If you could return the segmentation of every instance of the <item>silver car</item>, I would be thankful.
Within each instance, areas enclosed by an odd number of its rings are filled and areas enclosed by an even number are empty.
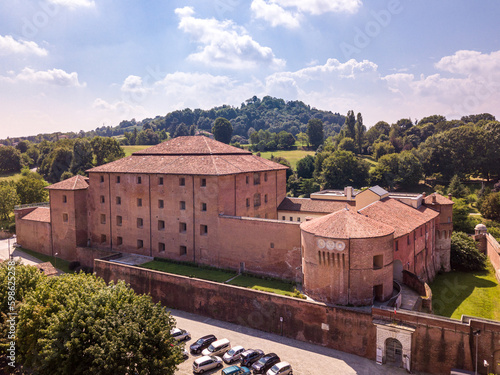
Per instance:
[[[185,330],[177,328],[173,328],[170,332],[171,336],[177,341],[190,340],[191,336],[189,332]]]
[[[224,365],[221,358],[217,356],[202,356],[194,361],[193,366],[193,372],[197,374],[201,374],[205,372],[206,371],[216,368],[220,368]]]
[[[276,364],[267,371],[266,375],[291,375],[293,374],[292,369],[290,364],[284,361],[283,361]]]
[[[228,364],[236,361],[240,359],[241,354],[243,353],[245,349],[241,346],[235,346],[224,354],[223,358],[224,362],[228,363]]]

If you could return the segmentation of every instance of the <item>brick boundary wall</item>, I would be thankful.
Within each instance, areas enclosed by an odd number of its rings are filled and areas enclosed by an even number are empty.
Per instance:
[[[433,312],[432,305],[432,291],[429,285],[421,278],[413,273],[403,269],[403,283],[414,290],[420,294],[421,304],[422,309],[427,312],[431,313]]]
[[[486,253],[492,264],[495,270],[496,278],[500,283],[500,245],[496,239],[492,235],[488,233],[486,236]]]
[[[478,363],[482,364],[484,360],[493,363],[493,354],[500,352],[500,322],[462,316],[462,321],[439,317],[428,314],[399,310],[394,315],[394,310],[390,309],[340,307],[233,286],[115,263],[97,259],[94,263],[94,272],[107,282],[114,280],[124,280],[138,293],[150,294],[155,302],[159,302],[168,307],[273,333],[280,334],[280,317],[283,317],[283,336],[324,346],[370,359],[375,361],[377,329],[373,323],[373,319],[405,325],[415,328],[412,338],[412,355],[411,362],[412,370],[438,374],[449,374],[452,367],[473,370],[475,359],[475,351],[476,337],[472,336],[473,331],[480,329]],[[486,369],[480,365],[478,373],[485,374]]]

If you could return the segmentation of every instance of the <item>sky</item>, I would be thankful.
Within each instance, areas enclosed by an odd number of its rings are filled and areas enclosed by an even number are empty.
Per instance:
[[[381,120],[393,123],[402,117],[417,120],[437,113],[453,120],[464,115],[487,112],[500,118],[500,2],[493,0],[478,1],[452,0],[211,0],[4,0],[0,4],[0,138],[94,129],[101,126],[116,126],[123,120],[148,118],[185,108],[207,109],[224,104],[237,106],[253,96],[269,95],[287,100],[300,100],[316,108],[346,114],[348,110],[361,113],[368,127]]]

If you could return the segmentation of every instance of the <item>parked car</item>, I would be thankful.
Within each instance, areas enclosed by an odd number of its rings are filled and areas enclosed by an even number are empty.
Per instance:
[[[200,338],[194,343],[190,346],[190,351],[195,354],[197,354],[201,353],[203,349],[207,348],[210,344],[217,340],[216,336],[212,334],[208,335],[207,335]]]
[[[245,349],[241,346],[235,346],[225,353],[223,357],[224,362],[228,363],[229,364],[236,361],[240,359],[241,353],[245,351]]]
[[[230,349],[232,348],[228,339],[222,339],[214,342],[209,345],[208,348],[204,349],[202,353],[205,356],[209,355],[207,356],[217,355],[221,356]]]
[[[191,337],[189,332],[185,330],[177,328],[173,328],[170,332],[171,335],[174,339],[178,341],[189,340]]]
[[[254,374],[265,374],[267,370],[271,368],[276,363],[280,362],[280,359],[277,354],[273,353],[269,353],[265,355],[252,365],[252,369]]]
[[[248,349],[241,353],[241,366],[249,367],[250,368],[254,362],[255,362],[264,356],[264,352],[262,350],[258,349]]]
[[[247,367],[231,366],[230,367],[223,369],[221,373],[223,375],[249,375],[252,373],[251,372]]]
[[[290,364],[287,362],[283,361],[278,363],[273,366],[268,370],[266,375],[293,375],[292,368]]]
[[[217,356],[203,356],[201,357],[196,359],[193,363],[193,372],[197,374],[201,374],[205,372],[206,371],[216,368],[220,368],[223,366],[223,362],[221,358]]]

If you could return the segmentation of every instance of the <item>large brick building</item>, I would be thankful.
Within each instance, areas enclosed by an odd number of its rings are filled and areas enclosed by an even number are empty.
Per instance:
[[[303,282],[305,292],[315,299],[331,303],[363,305],[390,298],[393,291],[393,279],[401,280],[403,269],[411,271],[426,280],[432,280],[437,270],[449,268],[452,201],[437,194],[429,196],[406,194],[392,195],[380,187],[357,191],[349,187],[342,190],[327,190],[312,194],[310,198],[286,198],[286,167],[208,138],[196,137],[179,137],[135,153],[131,156],[88,170],[89,177],[76,176],[48,187],[50,194],[50,207],[34,207],[15,210],[19,244],[27,248],[68,259],[90,263],[93,256],[110,251],[189,261]]]

